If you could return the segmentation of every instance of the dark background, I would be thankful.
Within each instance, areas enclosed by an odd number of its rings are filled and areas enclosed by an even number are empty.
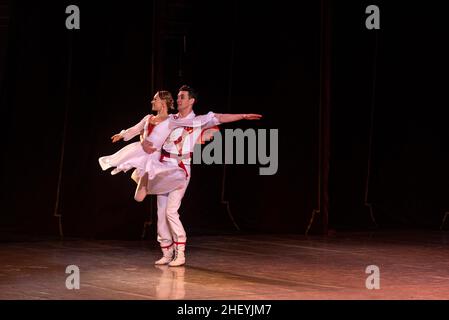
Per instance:
[[[180,211],[181,218],[189,234],[227,233],[236,231],[222,200],[222,185],[233,216],[242,232],[305,232],[315,209],[320,208],[311,225],[310,233],[325,233],[329,230],[388,228],[439,228],[445,211],[449,209],[447,129],[448,47],[449,32],[440,1],[413,3],[406,1],[301,1],[184,1],[178,0],[113,3],[107,1],[33,2],[1,0],[1,51],[0,60],[2,143],[0,231],[7,234],[59,235],[58,218],[54,216],[56,199],[65,235],[100,238],[137,239],[142,236],[144,222],[154,220],[154,202],[149,196],[143,204],[133,201],[135,185],[128,173],[114,176],[100,170],[97,159],[118,150],[126,144],[112,145],[109,136],[138,122],[150,109],[150,101],[156,90],[165,89],[176,95],[181,84],[188,83],[200,93],[195,113],[262,113],[262,121],[227,124],[224,128],[279,129],[279,167],[276,176],[259,176],[259,165],[197,165]],[[81,30],[67,30],[65,9],[68,4],[78,4],[81,15]],[[374,3],[380,7],[380,30],[367,30],[365,7]],[[154,224],[148,228],[146,235],[154,236]],[[374,223],[366,203],[372,203]]]

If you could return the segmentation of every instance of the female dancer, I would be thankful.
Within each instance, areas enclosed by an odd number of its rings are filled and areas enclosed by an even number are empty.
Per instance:
[[[151,102],[152,106],[152,111],[156,111],[158,115],[147,115],[138,123],[132,127],[112,136],[111,138],[113,143],[123,139],[127,141],[139,134],[143,133],[142,139],[146,140],[152,143],[155,152],[149,154],[144,151],[140,142],[131,143],[112,155],[106,156],[99,158],[100,167],[104,170],[114,167],[110,174],[114,175],[121,171],[125,172],[132,168],[135,169],[132,177],[138,185],[135,193],[134,200],[142,202],[147,194],[164,194],[173,191],[185,183],[186,178],[183,170],[177,166],[164,164],[160,162],[160,151],[163,144],[170,133],[168,109],[173,109],[174,102],[171,93],[167,91],[158,91]]]

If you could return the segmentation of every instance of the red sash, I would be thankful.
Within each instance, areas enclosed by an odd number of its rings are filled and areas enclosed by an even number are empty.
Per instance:
[[[186,154],[183,154],[182,150],[184,139],[194,131],[194,127],[184,127],[183,133],[173,142],[177,146],[178,154],[169,153],[165,149],[161,148],[161,154],[160,161],[164,161],[165,158],[172,158],[177,159],[178,165],[181,169],[183,169],[186,175],[186,179],[189,176],[187,171],[185,165],[182,160],[187,159],[192,159],[193,155],[193,151]],[[218,125],[207,129],[203,129],[198,139],[197,144],[203,144],[208,141],[212,138],[214,133],[219,130]]]

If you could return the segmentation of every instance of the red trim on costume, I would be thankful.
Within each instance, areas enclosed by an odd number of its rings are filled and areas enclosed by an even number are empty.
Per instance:
[[[183,137],[181,136],[179,137],[173,142],[175,145],[180,143],[181,142]]]
[[[205,144],[205,142],[210,140],[213,138],[213,134],[218,131],[220,130],[218,126],[213,126],[213,127],[205,129],[202,130],[199,138],[197,143],[201,144]]]
[[[152,132],[155,126],[156,125],[154,125],[150,123],[149,124],[147,130],[147,137],[150,136],[150,135]]]
[[[149,121],[155,116],[150,116],[150,118],[146,121],[148,122],[147,129],[147,137],[150,136],[150,135],[153,130],[155,126],[156,125],[154,125]]]
[[[194,132],[194,127],[187,127],[183,127],[183,133],[177,139],[173,141],[178,150],[178,154],[172,154],[168,152],[162,148],[161,151],[160,161],[164,161],[164,158],[172,158],[177,159],[178,165],[181,169],[183,169],[188,179],[189,175],[185,165],[182,159],[191,159],[193,156],[193,151],[187,154],[183,154],[183,142],[187,136]],[[197,142],[203,144],[207,141],[210,140],[214,132],[219,131],[218,125],[210,128],[202,130],[199,138]],[[188,158],[185,157],[188,156]]]
[[[177,241],[173,242],[177,245],[184,244],[185,246],[186,242],[175,242]]]
[[[178,160],[178,166],[182,169],[183,169],[186,175],[186,177],[187,179],[189,175],[186,168],[184,163],[183,162],[182,153],[181,155],[171,154],[164,149],[162,148],[161,150],[161,154],[160,161],[164,161],[164,158],[173,158]],[[193,155],[193,154],[191,151],[189,154],[185,154],[189,156],[187,159],[191,159]]]
[[[193,127],[184,127],[184,130],[188,132],[188,134],[191,134],[193,131]]]
[[[166,246],[161,246],[162,249],[167,249],[171,247],[171,245],[172,247],[174,243],[173,241],[170,245]]]
[[[182,169],[183,169],[186,175],[186,179],[188,177],[188,173],[186,168],[185,165],[181,159],[178,163],[178,166]]]

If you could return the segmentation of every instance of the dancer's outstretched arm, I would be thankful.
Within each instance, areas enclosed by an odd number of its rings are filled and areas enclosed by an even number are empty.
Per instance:
[[[126,140],[127,141],[139,134],[141,134],[148,116],[147,114],[139,123],[138,123],[132,127],[125,130],[122,130],[120,133],[116,134],[111,137],[112,142],[114,143],[122,139]]]
[[[220,123],[226,123],[238,121],[243,120],[258,120],[262,118],[262,115],[258,114],[221,114],[215,113],[215,117],[217,118]]]
[[[222,114],[214,113],[215,117],[219,122],[220,123],[226,123],[238,121],[243,120],[258,120],[262,118],[262,115],[258,114]],[[154,152],[157,149],[153,147],[152,143],[146,140],[145,141],[141,141],[142,146],[145,152],[150,153]]]

